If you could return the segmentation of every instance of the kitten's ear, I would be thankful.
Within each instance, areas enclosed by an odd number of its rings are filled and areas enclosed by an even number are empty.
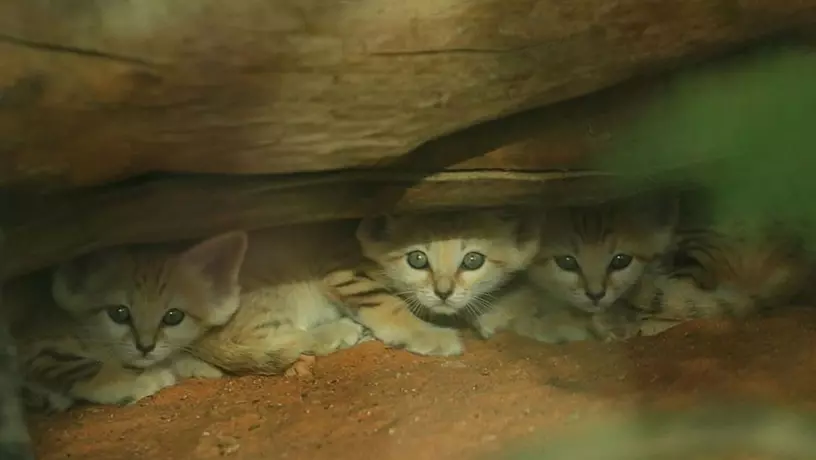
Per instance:
[[[88,272],[88,265],[87,257],[79,257],[75,259],[61,264],[53,272],[52,287],[56,298],[58,293],[65,296],[74,295],[81,290]]]
[[[667,251],[673,242],[680,213],[680,200],[678,196],[661,193],[656,193],[655,195],[638,197],[633,202],[635,207],[634,214],[641,221],[643,228],[647,229],[656,253]]]
[[[109,258],[96,254],[86,254],[60,264],[52,273],[51,286],[52,296],[59,307],[71,312],[80,312],[85,310],[89,307],[96,307],[91,300],[95,294],[90,284],[90,277],[103,276],[109,268],[107,263]]]
[[[394,220],[394,216],[389,215],[376,216],[366,217],[361,220],[356,231],[356,237],[361,244],[365,246],[380,243],[388,239],[389,229]]]
[[[245,231],[236,231],[223,234],[204,241],[187,250],[179,256],[179,263],[187,268],[191,269],[204,276],[210,284],[216,296],[227,296],[237,293],[240,270],[244,260],[248,244],[248,237]]]
[[[670,229],[674,229],[678,224],[680,212],[680,198],[677,196],[664,196],[655,201],[657,201],[655,213],[655,218],[658,226]]]
[[[489,211],[492,216],[500,221],[513,226],[515,230],[515,237],[518,244],[523,245],[533,243],[537,248],[542,228],[543,217],[543,213],[537,210],[522,208],[503,208]]]
[[[361,220],[356,231],[356,237],[360,245],[364,257],[371,259],[375,259],[387,250],[385,248],[386,243],[390,237],[390,233],[396,217],[389,215],[376,216],[366,217]]]
[[[537,251],[540,244],[544,215],[531,213],[518,218],[516,237],[519,245],[525,246],[529,246],[530,250]]]
[[[521,269],[529,265],[529,264],[538,252],[540,246],[542,227],[542,213],[528,209],[520,208],[503,208],[488,211],[491,217],[498,220],[506,231],[510,231],[513,244],[511,249],[515,252],[514,263],[515,269]]]
[[[519,268],[523,268],[527,267],[538,253],[540,248],[542,233],[543,215],[540,213],[529,212],[518,216],[516,223],[516,230],[515,234],[516,242],[519,254]]]

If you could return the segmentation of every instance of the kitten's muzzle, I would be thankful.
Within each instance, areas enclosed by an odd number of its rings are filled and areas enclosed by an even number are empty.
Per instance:
[[[138,350],[145,356],[146,356],[150,353],[156,348],[156,344],[155,343],[149,344],[146,345],[141,343],[137,343],[136,346],[137,350]]]
[[[453,293],[453,289],[442,290],[442,289],[435,288],[434,290],[434,294],[442,301],[446,301]]]
[[[606,291],[604,290],[596,292],[591,291],[587,290],[586,292],[585,290],[585,295],[592,301],[593,305],[598,306],[600,302],[604,297],[606,295]]]

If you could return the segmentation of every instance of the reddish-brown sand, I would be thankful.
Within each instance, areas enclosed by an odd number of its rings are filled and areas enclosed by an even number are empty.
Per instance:
[[[382,460],[461,459],[481,457],[525,438],[546,438],[561,428],[578,425],[595,417],[633,407],[678,407],[723,397],[811,406],[816,399],[815,313],[806,309],[781,316],[742,323],[700,322],[681,325],[657,337],[639,338],[627,344],[580,343],[563,346],[545,345],[505,335],[487,342],[469,341],[466,355],[455,358],[419,357],[372,342],[317,360],[313,382],[281,377],[248,377],[211,381],[189,381],[133,406],[121,408],[86,407],[62,415],[34,418],[32,424],[42,460],[197,459],[265,460],[270,459]]]

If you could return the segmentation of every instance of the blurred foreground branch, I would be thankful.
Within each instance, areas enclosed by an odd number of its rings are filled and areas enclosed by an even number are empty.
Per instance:
[[[713,198],[712,209],[716,215],[759,223],[775,220],[796,221],[811,229],[816,223],[816,207],[811,204],[812,197],[816,196],[816,182],[812,179],[816,166],[816,143],[813,136],[816,117],[816,50],[804,46],[767,48],[747,57],[714,63],[678,75],[664,96],[654,102],[628,129],[626,133],[610,144],[610,150],[598,155],[595,166],[603,171],[621,174],[627,179],[627,185],[642,188],[657,176],[686,181],[692,180],[710,190]]]

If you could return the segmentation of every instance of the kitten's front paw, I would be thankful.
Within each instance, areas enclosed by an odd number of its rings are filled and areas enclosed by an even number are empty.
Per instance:
[[[62,394],[33,382],[27,382],[23,385],[22,392],[22,397],[25,407],[34,411],[48,413],[57,413],[66,411],[73,406],[75,402],[73,398]]]
[[[598,339],[607,342],[623,341],[640,335],[641,323],[637,317],[627,312],[613,309],[608,311],[593,315],[591,319],[591,325],[592,331]]]
[[[135,378],[128,394],[118,399],[118,405],[129,405],[137,402],[140,400],[153,395],[165,388],[176,384],[178,380],[175,373],[170,368],[163,368],[159,369],[150,369],[145,371]]]
[[[350,347],[358,343],[364,335],[365,329],[362,325],[348,318],[343,318],[332,323],[320,326],[318,331],[315,331],[315,338],[316,346],[313,352],[319,355],[325,355],[341,349]]]
[[[543,343],[554,344],[561,344],[589,340],[593,339],[593,335],[588,329],[586,324],[548,324],[538,321],[534,321],[522,327],[518,327],[513,330],[520,335]]]
[[[389,345],[399,347],[416,354],[430,356],[453,356],[463,354],[464,347],[457,331],[453,329],[438,328],[434,327],[416,331],[403,342],[387,343]]]
[[[478,334],[481,339],[486,340],[492,337],[496,332],[496,330],[492,328],[483,326],[477,323],[474,328]]]
[[[172,366],[177,377],[182,379],[187,378],[218,379],[224,376],[224,372],[210,364],[188,355],[184,355],[174,360]]]
[[[284,376],[289,377],[293,377],[302,379],[306,379],[314,377],[313,372],[313,368],[316,360],[315,356],[309,355],[302,355],[284,372]]]
[[[376,338],[370,329],[363,327],[363,331],[357,343],[363,343],[365,342],[377,340]]]

